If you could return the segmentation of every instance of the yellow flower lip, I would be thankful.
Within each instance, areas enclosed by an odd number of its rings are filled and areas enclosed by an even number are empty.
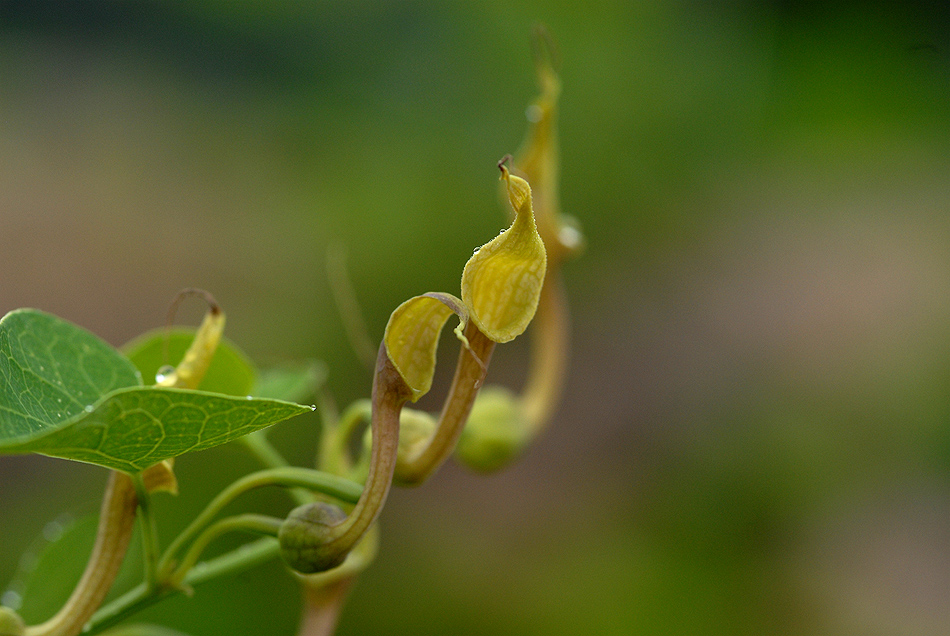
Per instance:
[[[515,217],[511,226],[494,239],[477,250],[463,270],[461,289],[463,303],[468,307],[472,321],[491,340],[498,343],[508,342],[523,333],[534,316],[543,284],[547,261],[544,244],[538,233],[532,206],[531,188],[527,181],[510,173],[505,164],[507,156],[499,165]]]
[[[458,314],[463,322],[467,319],[461,301],[448,294],[430,293],[410,299],[403,303],[392,313],[384,335],[384,341],[388,357],[412,393],[410,400],[414,402],[429,391],[436,366],[436,352],[440,333],[445,323],[453,313]]]

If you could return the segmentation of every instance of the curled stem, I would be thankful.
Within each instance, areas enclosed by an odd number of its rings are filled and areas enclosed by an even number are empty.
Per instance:
[[[283,520],[265,515],[251,514],[242,514],[223,519],[206,528],[193,543],[183,558],[181,563],[173,574],[169,578],[172,583],[176,585],[185,578],[190,569],[194,567],[205,548],[215,539],[226,533],[234,531],[242,531],[276,537]]]
[[[345,502],[355,502],[361,497],[361,490],[358,484],[339,477],[311,469],[288,466],[259,471],[246,476],[236,481],[219,493],[166,550],[159,562],[159,578],[168,576],[174,565],[175,556],[181,549],[210,523],[217,514],[229,503],[245,492],[265,486],[274,485],[306,488],[320,492]]]
[[[347,554],[362,537],[378,516],[388,495],[397,459],[400,412],[412,393],[393,366],[386,352],[385,345],[380,345],[372,393],[372,413],[371,424],[373,436],[369,473],[362,493],[354,508],[343,522],[334,527],[332,539],[327,544]]]
[[[80,633],[84,625],[99,607],[113,583],[123,560],[131,538],[138,504],[135,487],[130,476],[113,470],[110,474],[102,503],[96,540],[84,573],[69,599],[56,615],[43,624],[27,627],[26,636],[74,636]]]
[[[372,441],[369,470],[362,493],[353,509],[346,515],[337,507],[320,502],[299,507],[291,512],[280,531],[279,538],[282,558],[298,572],[309,574],[331,570],[343,564],[354,548],[363,538],[372,526],[382,509],[390,489],[397,460],[401,409],[414,393],[390,360],[385,341],[380,345],[372,393]]]
[[[407,461],[398,463],[395,479],[402,485],[418,485],[425,481],[452,453],[469,415],[478,392],[484,381],[495,343],[483,334],[473,322],[469,322],[464,332],[468,345],[461,347],[453,381],[439,418],[435,432],[427,444]]]

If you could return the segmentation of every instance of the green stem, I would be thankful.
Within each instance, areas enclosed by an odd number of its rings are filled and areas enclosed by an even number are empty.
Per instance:
[[[264,431],[260,430],[240,438],[243,443],[265,468],[276,469],[290,466],[286,460],[267,438]],[[292,497],[299,506],[313,501],[313,497],[309,490],[298,488],[294,488],[289,491]]]
[[[355,483],[336,476],[311,469],[292,467],[284,467],[258,471],[237,480],[216,496],[208,505],[172,543],[166,550],[159,563],[159,578],[166,577],[174,566],[174,558],[184,545],[204,529],[225,506],[243,493],[256,488],[273,485],[307,488],[349,503],[356,503],[361,496],[361,487]]]
[[[482,333],[471,320],[466,327],[464,335],[470,346],[461,348],[453,381],[439,418],[435,433],[423,449],[404,463],[400,462],[395,473],[396,480],[403,485],[420,485],[452,454],[469,415],[476,396],[485,379],[495,343]]]
[[[205,548],[215,539],[228,532],[237,531],[244,531],[276,537],[282,523],[283,519],[257,514],[242,514],[223,519],[206,528],[192,544],[176,570],[166,581],[166,585],[177,587],[191,569],[197,562]]]
[[[205,562],[198,563],[186,575],[180,588],[160,588],[150,591],[143,583],[97,611],[84,628],[84,634],[96,634],[118,623],[169,596],[184,593],[183,589],[217,578],[239,573],[269,561],[278,556],[279,548],[277,541],[270,537],[265,537]]]
[[[285,458],[280,454],[267,438],[263,430],[259,430],[239,438],[241,443],[247,448],[264,467],[269,468],[277,468],[289,465]]]
[[[159,552],[159,545],[155,515],[152,513],[151,498],[144,484],[141,474],[137,474],[132,478],[138,500],[138,514],[142,532],[144,575],[146,585],[152,590],[158,583],[157,571]]]
[[[350,450],[351,438],[359,424],[371,418],[372,414],[372,401],[363,399],[355,402],[348,406],[335,425],[326,427],[321,443],[321,450],[318,464],[322,469],[335,474],[346,475],[351,471]]]

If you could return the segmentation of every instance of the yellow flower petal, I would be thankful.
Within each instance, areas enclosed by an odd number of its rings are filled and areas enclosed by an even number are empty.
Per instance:
[[[433,293],[415,297],[403,303],[392,313],[384,335],[384,341],[389,359],[412,393],[411,401],[415,402],[430,389],[436,362],[436,352],[441,331],[448,318],[455,312],[465,322],[466,316],[461,301],[451,295]]]
[[[462,299],[469,310],[473,321],[488,338],[499,343],[508,342],[524,332],[534,315],[543,283],[546,265],[545,247],[538,233],[532,207],[531,189],[527,181],[511,174],[502,163],[502,177],[506,182],[509,199],[516,216],[511,227],[475,252],[464,268],[462,278]]]

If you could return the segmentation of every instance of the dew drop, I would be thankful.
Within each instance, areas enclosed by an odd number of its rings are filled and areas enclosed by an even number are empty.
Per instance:
[[[311,411],[316,411],[317,409],[316,405],[310,405]]]
[[[561,243],[561,244],[570,249],[575,249],[579,247],[583,241],[582,235],[576,228],[569,226],[563,226],[558,233],[558,239]]]
[[[90,404],[85,406],[84,409],[85,412],[90,413],[94,410],[93,405]]]
[[[253,398],[254,397],[250,395],[246,395],[245,398],[247,400],[252,400]]]
[[[168,378],[174,374],[175,368],[171,365],[163,365],[156,371],[155,380],[156,384],[164,383]]]
[[[537,123],[542,119],[543,115],[543,110],[540,106],[536,104],[532,104],[527,107],[525,111],[525,115],[527,120],[532,123]]]

